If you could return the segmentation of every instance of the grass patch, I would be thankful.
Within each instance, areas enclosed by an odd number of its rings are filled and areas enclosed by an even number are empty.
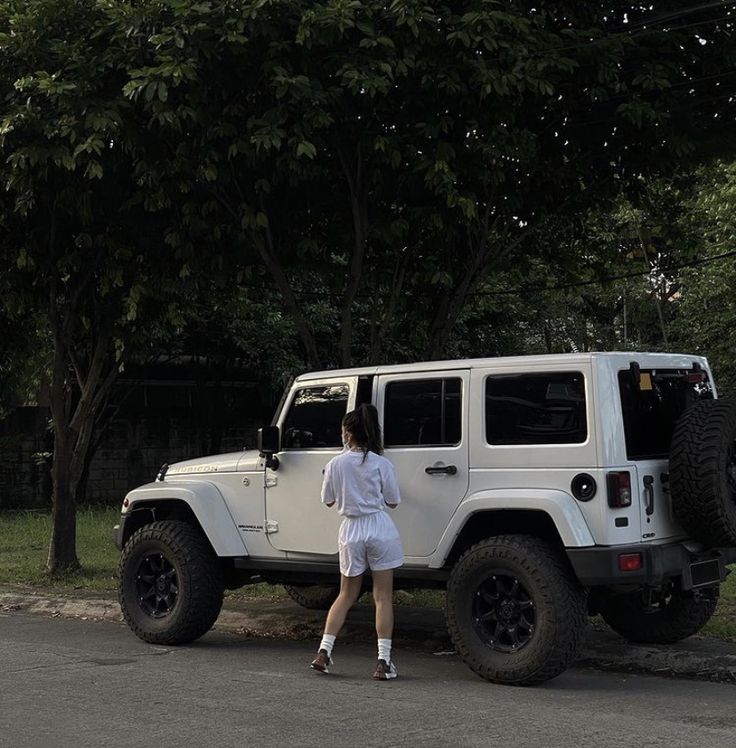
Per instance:
[[[0,512],[0,586],[37,592],[45,591],[55,594],[80,596],[116,592],[119,554],[113,543],[112,528],[120,516],[117,508],[81,507],[77,515],[77,554],[82,568],[79,572],[50,576],[45,569],[51,532],[51,517],[49,512]],[[736,642],[736,573],[732,573],[721,587],[721,595],[717,611],[701,633]],[[444,608],[445,593],[437,590],[399,590],[395,596],[395,604],[433,608]],[[280,601],[290,599],[282,586],[265,584],[256,584],[228,592],[227,596],[237,600],[259,600]],[[366,593],[361,601],[370,602],[370,593]]]
[[[119,556],[112,539],[112,528],[119,517],[119,509],[94,507],[81,507],[77,514],[77,555],[82,568],[78,571],[54,575],[49,575],[46,568],[52,526],[50,512],[0,512],[0,584],[10,587],[50,590],[61,594],[81,591],[100,592],[110,592],[116,590],[116,573]]]
[[[736,641],[736,565],[731,566],[732,573],[721,586],[719,603],[714,615],[700,633],[731,641]]]

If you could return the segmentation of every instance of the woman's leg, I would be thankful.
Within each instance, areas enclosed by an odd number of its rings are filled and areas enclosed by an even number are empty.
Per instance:
[[[328,613],[325,625],[324,634],[337,636],[344,623],[347,614],[352,606],[358,600],[362,588],[363,576],[348,577],[341,575],[340,591],[338,597],[332,605]]]
[[[393,600],[393,583],[394,569],[379,571],[372,571],[373,589],[373,594],[376,610],[376,619],[375,619],[377,639],[391,639],[392,637],[394,623]]]

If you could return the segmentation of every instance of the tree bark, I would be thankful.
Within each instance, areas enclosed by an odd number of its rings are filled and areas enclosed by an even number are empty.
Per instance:
[[[380,321],[372,337],[370,359],[369,363],[374,364],[380,363],[386,338],[393,324],[397,306],[402,291],[411,253],[405,251],[397,262],[392,278],[390,295]]]
[[[73,436],[68,427],[70,407],[70,394],[67,388],[67,367],[65,351],[57,338],[54,353],[54,362],[51,387],[51,410],[54,429],[53,459],[52,466],[52,532],[47,563],[47,568],[51,573],[79,567],[76,551],[76,517],[75,490],[71,485],[69,472],[71,457]]]
[[[665,348],[669,348],[669,344],[666,325],[662,309],[661,299],[659,293],[659,281],[657,281],[653,294],[656,309],[660,326],[662,338]],[[636,228],[638,240],[644,256],[645,262],[650,273],[654,269],[650,262],[641,226],[637,221]]]
[[[460,279],[441,298],[430,329],[429,341],[426,353],[429,360],[443,358],[451,334],[470,297],[477,289],[484,275],[491,265],[507,255],[526,238],[535,227],[529,226],[512,240],[508,239],[512,228],[510,225],[491,243],[490,239],[496,229],[497,220],[489,221],[492,205],[490,199],[486,204],[475,239],[468,237],[466,255],[468,259]]]
[[[72,293],[61,293],[54,282],[51,287],[49,301],[49,318],[54,339],[53,367],[51,389],[51,409],[54,432],[54,449],[52,467],[52,534],[47,562],[47,570],[52,573],[79,568],[76,550],[76,497],[85,472],[85,466],[92,441],[96,419],[105,407],[118,372],[112,349],[112,324],[100,316],[93,321],[91,330],[87,330],[82,323],[81,299],[92,276],[92,272],[86,272],[78,281]],[[84,356],[85,342],[89,356]]]
[[[342,367],[350,367],[352,363],[352,340],[353,336],[352,309],[362,278],[364,261],[367,247],[368,221],[367,200],[367,192],[360,144],[357,145],[354,164],[351,164],[340,148],[338,152],[344,175],[348,184],[353,225],[353,246],[349,270],[343,294],[341,309],[340,355]]]
[[[281,295],[288,312],[296,328],[300,339],[304,347],[307,366],[311,368],[320,368],[320,358],[315,337],[306,320],[300,308],[292,289],[282,263],[279,257],[265,206],[262,200],[261,210],[267,217],[267,224],[264,230],[263,237],[257,236],[255,242],[257,250]]]

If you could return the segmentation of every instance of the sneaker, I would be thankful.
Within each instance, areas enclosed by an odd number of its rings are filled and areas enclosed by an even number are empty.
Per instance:
[[[315,659],[311,663],[310,667],[322,673],[327,674],[329,673],[329,666],[333,664],[331,658],[325,649],[320,649]]]
[[[395,679],[397,676],[397,669],[392,661],[387,662],[379,658],[376,669],[373,675],[373,679],[380,680],[386,680]]]

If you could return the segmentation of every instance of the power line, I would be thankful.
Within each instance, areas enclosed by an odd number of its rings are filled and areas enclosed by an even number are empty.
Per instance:
[[[674,33],[693,28],[728,21],[736,24],[736,15],[730,12],[726,15],[674,26],[651,27],[652,20],[639,27],[626,28],[622,26],[620,31],[613,31],[602,36],[561,46],[554,46],[534,47],[529,50],[529,54],[538,56],[542,54],[564,52],[607,43],[617,39],[634,38],[660,33]],[[487,57],[482,55],[472,62],[486,64],[500,61],[504,58],[500,56]],[[469,63],[450,63],[442,61],[442,68],[465,68]],[[736,3],[732,1],[720,3],[714,5],[732,5],[736,12]]]
[[[650,276],[654,270],[636,271],[593,279],[581,280],[555,285],[540,286],[526,285],[508,289],[489,291],[479,291],[471,293],[468,297],[483,297],[517,295],[532,292],[548,292],[595,285],[605,285],[616,281],[640,277]],[[697,259],[656,269],[657,273],[666,274],[690,267],[702,266],[736,256],[736,249],[716,255]],[[292,289],[293,295],[301,297],[332,298],[342,298],[344,294],[330,291],[313,291]],[[275,286],[269,286],[240,283],[240,287],[267,293],[279,292]],[[389,299],[389,294],[366,294],[356,294],[356,299]],[[411,294],[412,299],[435,299],[437,294]]]
[[[595,279],[585,280],[551,286],[523,286],[512,289],[507,289],[496,291],[475,292],[469,295],[479,297],[502,295],[517,295],[523,293],[553,291],[596,285],[605,285],[615,281],[653,275],[654,269],[640,271],[634,271],[627,273]],[[687,262],[656,269],[657,273],[664,274],[691,267],[700,266],[732,257],[736,257],[736,249],[710,257],[700,258]]]
[[[719,7],[723,7],[729,5],[736,5],[732,0],[719,0],[714,2],[704,3],[684,9],[661,14],[648,19],[643,18],[632,24],[632,28],[636,28],[640,26],[646,26],[652,23],[659,23],[669,21],[704,10]]]

